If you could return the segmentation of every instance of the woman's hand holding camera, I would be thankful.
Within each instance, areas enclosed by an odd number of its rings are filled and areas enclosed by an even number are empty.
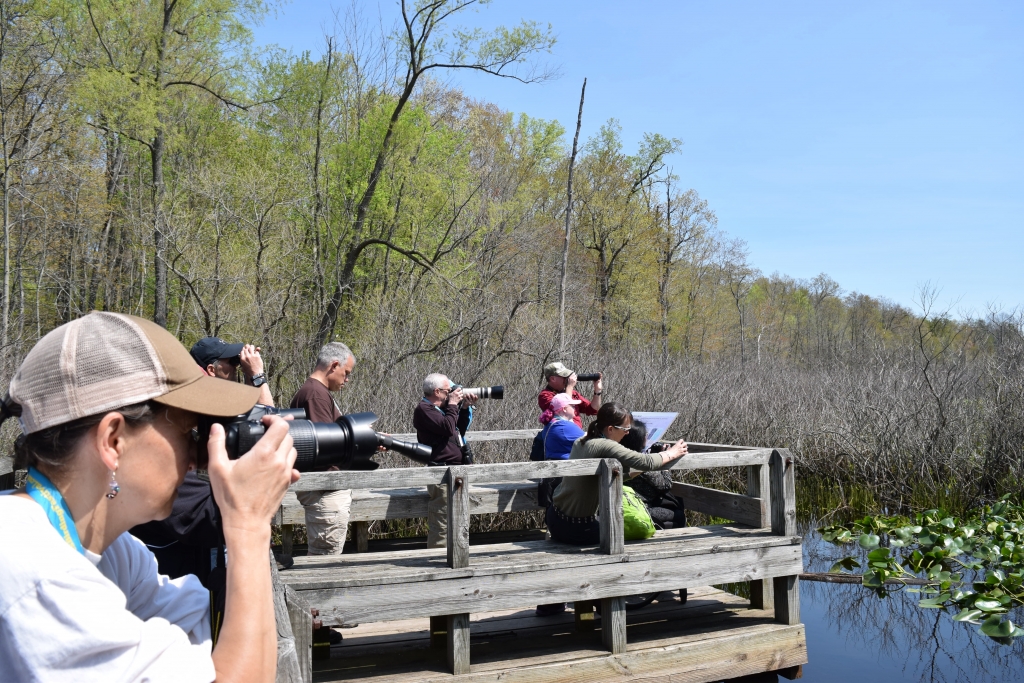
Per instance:
[[[210,481],[217,502],[220,508],[226,540],[233,532],[269,534],[270,522],[280,505],[288,486],[299,479],[299,472],[293,469],[296,453],[286,420],[276,416],[265,416],[262,421],[267,428],[265,434],[250,451],[237,460],[229,460],[225,445],[225,431],[221,424],[215,423],[211,426],[208,444]]]

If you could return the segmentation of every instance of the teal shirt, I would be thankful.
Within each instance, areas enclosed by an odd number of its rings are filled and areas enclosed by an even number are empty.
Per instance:
[[[582,439],[575,442],[570,452],[569,459],[602,458],[616,458],[622,465],[625,472],[629,469],[648,471],[659,469],[662,465],[662,454],[639,453],[625,447],[610,439],[599,437],[584,441]],[[599,507],[599,477],[595,476],[565,477],[552,495],[554,506],[565,515],[572,517],[588,517],[597,514]]]

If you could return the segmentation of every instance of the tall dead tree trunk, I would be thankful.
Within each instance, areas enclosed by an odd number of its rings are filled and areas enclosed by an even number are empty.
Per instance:
[[[567,193],[567,204],[565,218],[565,225],[560,277],[559,296],[559,358],[565,358],[565,301],[568,257],[571,232],[572,198],[572,185],[574,165],[578,147],[578,139],[581,126],[582,113],[584,104],[586,81],[586,77],[583,82],[577,121],[572,150],[568,170]]]
[[[158,122],[150,148],[152,167],[152,189],[154,240],[154,322],[166,328],[168,313],[168,272],[166,260],[167,238],[164,204],[165,187],[163,173],[163,164],[165,149],[165,136],[163,116],[158,111],[157,116]],[[155,84],[158,91],[163,91],[163,68],[167,50],[168,37],[172,27],[172,17],[176,2],[164,1],[164,13],[154,77]]]

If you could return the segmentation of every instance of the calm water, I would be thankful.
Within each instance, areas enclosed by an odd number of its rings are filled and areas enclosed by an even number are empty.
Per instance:
[[[810,683],[863,683],[867,682],[904,683],[1024,683],[1024,637],[1010,646],[1001,645],[977,632],[977,626],[953,622],[950,612],[916,607],[920,594],[900,592],[883,599],[857,585],[833,584],[803,581],[801,585],[801,617],[807,629],[809,664],[805,665],[803,681]],[[833,562],[844,555],[843,550],[824,542],[813,532],[805,532],[804,559],[806,571],[827,571]],[[1011,616],[1016,624],[1024,620],[1024,610],[1019,610]]]

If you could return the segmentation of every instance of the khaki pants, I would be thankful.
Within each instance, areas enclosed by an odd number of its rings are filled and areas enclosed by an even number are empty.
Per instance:
[[[428,531],[427,548],[442,548],[447,546],[447,485],[428,485],[429,500],[428,505]]]
[[[337,555],[342,554],[347,532],[351,503],[351,490],[339,490],[337,491],[296,491],[297,500],[304,506],[308,545],[308,555]]]

